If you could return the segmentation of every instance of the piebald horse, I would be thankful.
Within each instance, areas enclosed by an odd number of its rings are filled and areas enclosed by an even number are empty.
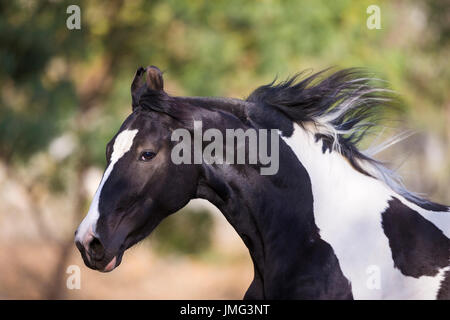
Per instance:
[[[120,265],[124,251],[146,237],[166,217],[184,207],[193,198],[207,199],[220,210],[242,239],[249,251],[254,267],[254,279],[243,298],[253,299],[450,299],[450,218],[449,207],[426,200],[406,190],[396,176],[368,153],[357,149],[357,143],[371,127],[380,107],[392,102],[392,94],[358,69],[345,69],[327,76],[321,72],[308,76],[296,76],[284,82],[265,85],[255,90],[246,100],[219,98],[170,96],[164,90],[162,74],[157,67],[139,68],[131,85],[132,111],[106,148],[107,166],[88,212],[75,233],[75,241],[87,267],[107,273]],[[171,159],[171,151],[177,143],[171,137],[175,130],[182,128],[193,134],[195,121],[201,121],[204,129],[214,129],[225,134],[226,129],[276,129],[279,137],[279,168],[275,175],[262,175],[259,169],[265,165],[259,162],[255,164],[211,163],[207,162],[175,164]]]

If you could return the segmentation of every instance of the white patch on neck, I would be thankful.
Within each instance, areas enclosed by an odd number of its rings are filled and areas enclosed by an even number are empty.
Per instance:
[[[294,132],[292,137],[281,137],[291,148],[307,171],[311,180],[314,203],[314,217],[322,239],[331,245],[339,261],[343,273],[351,283],[354,299],[435,299],[446,268],[441,269],[435,277],[423,276],[419,278],[407,277],[395,268],[389,243],[381,224],[382,214],[388,206],[388,201],[393,197],[398,198],[401,202],[417,212],[433,223],[449,238],[450,228],[450,214],[446,212],[434,212],[425,210],[410,202],[403,197],[396,193],[381,181],[367,176],[355,170],[347,160],[337,152],[322,152],[322,141],[314,141],[314,128],[303,129],[298,124],[294,124]],[[371,288],[366,284],[371,274],[367,274],[371,266],[377,266],[380,271],[380,289]]]
[[[135,129],[133,130],[123,130],[116,138],[113,147],[113,151],[111,156],[110,163],[105,171],[104,175],[96,192],[88,212],[86,216],[80,224],[75,240],[80,242],[84,245],[86,245],[91,236],[95,236],[96,230],[96,224],[99,217],[99,202],[102,189],[112,171],[114,166],[120,158],[131,149],[134,139],[139,130]]]

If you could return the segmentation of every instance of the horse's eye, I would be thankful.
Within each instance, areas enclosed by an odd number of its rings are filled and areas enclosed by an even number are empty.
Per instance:
[[[156,153],[155,153],[151,151],[143,151],[140,156],[139,160],[144,161],[148,161],[152,159],[156,156]]]

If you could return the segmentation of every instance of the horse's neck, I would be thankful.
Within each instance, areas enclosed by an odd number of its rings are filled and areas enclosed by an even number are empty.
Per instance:
[[[289,165],[281,166],[276,176],[263,176],[253,168],[247,167],[238,171],[235,167],[222,166],[220,169],[205,165],[204,179],[199,186],[198,197],[207,199],[217,206],[241,237],[249,250],[255,267],[255,278],[246,295],[247,298],[345,298],[352,297],[348,283],[343,276],[330,246],[320,239],[318,231],[314,223],[312,194],[307,173],[301,165],[289,151],[287,145],[282,145],[280,152]],[[316,282],[311,285],[312,278]]]

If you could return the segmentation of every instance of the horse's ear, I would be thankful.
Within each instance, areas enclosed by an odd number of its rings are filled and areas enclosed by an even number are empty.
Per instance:
[[[131,86],[132,104],[133,110],[139,105],[139,101],[140,97],[144,92],[146,90],[146,86],[144,84],[144,80],[142,76],[145,72],[145,70],[143,67],[139,67],[136,72],[133,80]]]
[[[143,67],[138,68],[135,75],[131,86],[132,104],[133,110],[139,105],[139,101],[142,94],[143,94],[148,90],[159,91],[163,91],[163,82],[162,73],[156,66],[151,66],[144,69]]]
[[[149,89],[157,91],[163,91],[163,81],[162,72],[155,66],[151,66],[146,68],[146,84]]]

